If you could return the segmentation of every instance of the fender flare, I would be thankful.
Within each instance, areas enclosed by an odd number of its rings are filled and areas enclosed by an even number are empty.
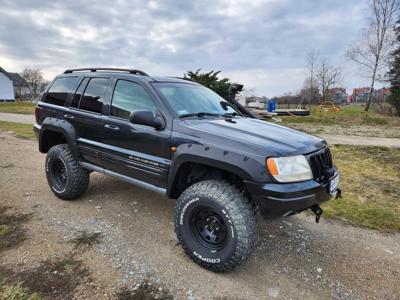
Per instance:
[[[39,137],[39,148],[40,152],[44,153],[44,145],[43,136],[46,130],[62,133],[71,149],[72,153],[76,156],[78,155],[77,136],[74,128],[71,123],[60,119],[49,117],[42,122]]]
[[[173,158],[170,171],[168,175],[167,196],[170,197],[173,193],[179,171],[183,164],[188,163],[200,164],[230,172],[238,176],[243,180],[254,181],[254,172],[261,173],[265,170],[264,166],[260,165],[259,161],[243,153],[238,153],[226,150],[213,146],[207,146],[199,144],[183,144],[178,146]]]

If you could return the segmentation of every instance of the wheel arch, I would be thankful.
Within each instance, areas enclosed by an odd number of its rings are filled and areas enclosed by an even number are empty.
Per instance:
[[[76,155],[78,154],[77,147],[76,134],[72,124],[64,120],[57,119],[53,118],[46,118],[41,125],[41,128],[39,138],[39,151],[42,153],[47,153],[51,147],[60,144],[64,144],[64,143],[69,145],[73,154]]]
[[[228,179],[243,181],[244,180],[251,180],[251,176],[247,171],[236,164],[226,161],[224,161],[207,157],[203,157],[193,154],[186,153],[181,155],[173,160],[172,167],[169,173],[168,179],[167,194],[168,198],[177,199],[184,190],[199,179]],[[189,181],[192,174],[197,178],[192,182]],[[207,174],[198,174],[205,170]],[[200,176],[205,175],[204,178]]]

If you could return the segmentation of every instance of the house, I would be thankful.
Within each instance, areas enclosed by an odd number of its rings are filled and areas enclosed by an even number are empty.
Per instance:
[[[347,102],[347,95],[346,90],[347,89],[338,87],[336,88],[332,88],[327,90],[328,99],[334,103],[337,104],[341,104]]]
[[[380,88],[382,89],[374,90],[374,94],[375,98],[379,101],[386,101],[386,99],[390,94],[391,93],[389,88],[384,87]]]
[[[368,100],[370,89],[369,87],[362,87],[360,88],[354,88],[353,91],[352,98],[352,102],[365,102]]]
[[[353,89],[352,100],[354,102],[367,102],[370,92],[370,88],[368,87],[363,87],[361,88],[355,88]],[[374,89],[373,92],[373,98],[379,101],[383,101],[387,99],[386,98],[390,93],[390,89],[384,87],[380,89]]]
[[[30,94],[30,90],[29,86],[25,80],[17,73],[11,73],[6,71],[0,67],[0,101],[14,101],[18,98],[20,98]]]

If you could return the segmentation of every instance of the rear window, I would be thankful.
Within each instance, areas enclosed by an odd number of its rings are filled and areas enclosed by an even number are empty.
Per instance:
[[[77,77],[62,77],[55,79],[55,80],[46,94],[46,95],[43,101],[47,103],[63,106],[66,99],[69,93],[71,93],[73,87],[77,80]]]
[[[84,78],[84,79],[80,84],[77,90],[72,98],[71,105],[71,107],[78,108],[79,104],[80,101],[83,93],[89,80],[89,78]]]
[[[101,113],[104,99],[107,90],[109,79],[107,78],[91,78],[84,92],[79,105],[79,109],[85,110],[97,113]]]

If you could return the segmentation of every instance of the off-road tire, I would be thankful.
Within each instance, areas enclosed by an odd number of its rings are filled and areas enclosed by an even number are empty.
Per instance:
[[[46,156],[45,167],[48,183],[53,193],[58,197],[64,200],[72,200],[77,198],[84,194],[87,189],[89,182],[89,172],[81,167],[77,159],[75,158],[67,144],[60,144],[51,147]],[[63,176],[59,175],[59,169],[63,169]]]
[[[206,180],[195,184],[186,189],[177,200],[174,220],[177,237],[183,248],[189,257],[196,263],[205,268],[215,272],[225,272],[231,270],[248,258],[256,244],[258,236],[258,229],[251,204],[247,198],[234,186],[223,180]],[[215,220],[210,220],[220,225],[213,227],[226,233],[222,235],[224,241],[219,245],[211,246],[207,244],[207,240],[203,236],[205,231],[209,232],[210,225],[198,226],[197,223],[204,224],[203,217],[213,213],[216,214]],[[212,239],[214,243],[218,242],[215,234]],[[210,207],[210,211],[207,211],[207,207]],[[198,227],[203,228],[199,232]],[[225,222],[225,227],[223,227],[223,222]]]

